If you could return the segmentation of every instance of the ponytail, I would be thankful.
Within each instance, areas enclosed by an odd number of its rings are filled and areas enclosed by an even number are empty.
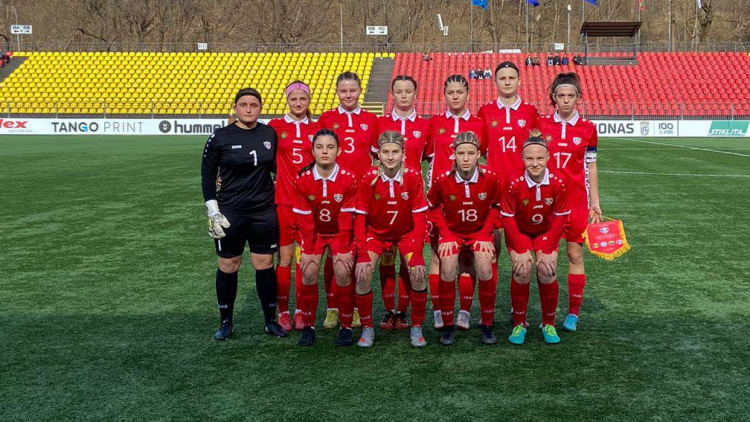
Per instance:
[[[549,88],[549,97],[551,101],[551,105],[555,106],[556,104],[554,97],[556,91],[560,86],[567,85],[571,86],[575,88],[579,96],[583,95],[580,84],[580,79],[578,75],[574,72],[568,73],[561,73],[556,76],[552,84]]]

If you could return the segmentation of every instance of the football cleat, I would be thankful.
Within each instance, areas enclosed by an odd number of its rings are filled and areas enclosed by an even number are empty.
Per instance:
[[[483,344],[488,345],[493,345],[497,343],[497,339],[492,332],[492,326],[480,325],[481,335],[481,340]]]
[[[522,324],[518,324],[520,325],[515,326],[511,334],[508,338],[508,340],[511,344],[520,345],[524,344],[527,330]]]
[[[282,328],[276,321],[272,321],[265,326],[264,331],[267,334],[277,337],[287,337],[288,335],[287,331]]]
[[[277,322],[286,332],[292,331],[292,327],[291,318],[290,320],[289,312],[284,312],[279,314]]]
[[[300,312],[296,312],[293,321],[295,330],[302,331],[305,327],[302,313]]]
[[[454,327],[452,326],[445,326],[444,329],[443,333],[439,341],[441,345],[448,346],[453,345],[455,342],[455,336]]]
[[[568,314],[564,321],[563,326],[562,328],[570,332],[575,332],[577,329],[577,324],[579,320],[578,316],[573,314]]]
[[[459,329],[464,330],[469,330],[470,328],[470,313],[464,310],[460,310],[459,313],[456,323],[456,325]]]
[[[375,336],[373,327],[366,327],[362,329],[361,337],[357,344],[360,347],[366,347],[368,348],[372,346],[374,341]]]
[[[337,339],[335,343],[335,347],[348,347],[353,345],[354,343],[352,334],[352,330],[347,328],[341,328]]]
[[[217,341],[225,341],[233,336],[233,325],[231,320],[228,319],[221,322],[219,329],[215,333],[213,338]]]
[[[298,343],[301,346],[308,347],[313,345],[315,341],[315,331],[313,327],[305,327],[302,332],[301,336]]]
[[[545,343],[550,344],[556,344],[560,343],[560,338],[557,333],[555,327],[549,324],[543,327],[542,330]]]
[[[339,318],[339,314],[337,309],[329,309],[326,314],[326,317],[323,326],[326,329],[331,329],[335,328],[338,324]]]
[[[396,314],[392,311],[386,311],[384,314],[383,318],[379,325],[380,328],[384,330],[390,330],[394,328]]]
[[[357,309],[355,308],[353,311],[352,324],[352,328],[357,328],[361,327],[360,315],[359,314]]]
[[[434,329],[439,330],[443,329],[444,325],[441,312],[440,310],[436,310],[433,312],[434,316]]]
[[[427,343],[423,335],[422,330],[420,326],[413,326],[410,331],[410,335],[411,345],[415,347],[423,347],[427,345]]]
[[[402,311],[400,311],[395,314],[394,325],[394,329],[399,330],[403,330],[409,328],[409,322],[408,324],[406,313]]]

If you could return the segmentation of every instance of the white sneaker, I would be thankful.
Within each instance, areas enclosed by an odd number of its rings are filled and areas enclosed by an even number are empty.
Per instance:
[[[410,330],[410,335],[411,345],[415,347],[424,347],[427,343],[423,335],[422,330],[420,326],[412,326]]]
[[[470,313],[462,309],[459,313],[457,320],[456,325],[459,329],[465,330],[469,330],[470,328],[470,320],[471,318]]]
[[[374,328],[370,327],[362,328],[362,333],[360,338],[357,344],[360,347],[371,347],[373,344],[375,335],[374,334]]]
[[[440,329],[444,328],[444,323],[443,323],[441,311],[437,310],[435,311],[434,312],[434,328],[439,330]]]

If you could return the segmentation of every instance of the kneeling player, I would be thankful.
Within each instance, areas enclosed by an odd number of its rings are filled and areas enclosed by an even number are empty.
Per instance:
[[[299,215],[298,222],[302,241],[301,246],[300,267],[303,277],[299,295],[304,327],[299,343],[303,346],[311,346],[315,340],[314,321],[318,303],[318,291],[317,282],[322,256],[326,250],[333,256],[335,277],[338,286],[341,327],[336,345],[340,347],[351,346],[353,342],[351,329],[353,313],[354,287],[351,281],[351,275],[354,269],[354,260],[351,249],[354,215],[358,192],[356,179],[352,173],[339,167],[335,160],[340,151],[338,136],[330,129],[320,129],[313,138],[313,154],[315,162],[302,170],[296,180],[296,190],[297,196],[294,212]]]
[[[567,195],[565,185],[561,176],[550,172],[547,168],[549,153],[546,141],[538,137],[531,137],[524,142],[522,151],[526,171],[511,179],[501,203],[501,212],[512,264],[511,293],[514,329],[508,340],[513,344],[524,344],[526,331],[526,317],[529,295],[529,285],[534,257],[537,263],[537,276],[542,312],[542,330],[545,342],[549,344],[559,343],[560,339],[555,330],[555,316],[558,299],[558,284],[556,274],[559,242],[565,228],[570,210],[567,203]]]
[[[439,343],[451,346],[455,341],[453,319],[455,296],[454,282],[459,264],[459,255],[462,250],[470,250],[473,254],[477,277],[479,281],[479,296],[482,315],[481,322],[482,341],[486,344],[495,344],[497,340],[492,333],[496,294],[496,282],[492,276],[492,259],[494,255],[493,231],[497,213],[495,206],[499,203],[501,192],[500,182],[493,172],[482,166],[477,166],[480,155],[480,143],[474,132],[462,132],[457,135],[453,143],[455,159],[454,169],[439,176],[433,183],[428,194],[430,220],[439,232],[438,254],[440,259],[440,274],[439,295],[444,331]]]
[[[380,167],[369,172],[359,181],[360,190],[355,229],[357,244],[356,301],[363,330],[358,345],[362,347],[371,347],[375,338],[372,317],[372,297],[371,284],[374,268],[383,254],[395,245],[409,268],[409,276],[412,290],[411,301],[412,306],[410,338],[412,346],[421,347],[427,345],[421,328],[425,318],[427,287],[425,279],[425,265],[422,253],[426,228],[426,216],[427,206],[424,195],[422,175],[403,166],[404,148],[404,138],[399,132],[390,131],[382,133],[378,140]]]

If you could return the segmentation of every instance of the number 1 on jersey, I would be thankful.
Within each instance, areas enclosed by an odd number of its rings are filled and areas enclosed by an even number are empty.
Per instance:
[[[499,138],[499,140],[502,146],[502,151],[505,152],[508,150],[510,150],[515,153],[516,151],[516,143],[515,136],[511,137],[506,144],[506,138],[504,136]]]
[[[254,165],[256,166],[258,165],[257,152],[254,150],[253,150],[248,154],[252,156],[254,161]]]

